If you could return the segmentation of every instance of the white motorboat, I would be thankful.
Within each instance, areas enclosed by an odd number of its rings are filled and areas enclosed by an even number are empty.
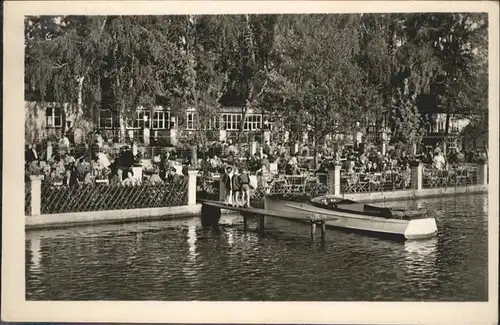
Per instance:
[[[437,236],[437,226],[435,218],[428,213],[426,209],[419,209],[413,210],[378,207],[341,198],[326,195],[316,197],[311,199],[303,195],[291,194],[275,194],[265,196],[265,206],[266,210],[275,211],[286,216],[316,216],[325,217],[326,226],[341,228],[348,230],[367,232],[376,235],[385,235],[394,236],[408,240],[431,238]]]

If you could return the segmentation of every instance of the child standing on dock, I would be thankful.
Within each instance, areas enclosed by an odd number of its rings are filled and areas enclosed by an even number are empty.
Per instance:
[[[240,201],[239,201],[241,186],[239,174],[236,173],[236,169],[235,172],[231,180],[232,189],[233,201],[233,206],[239,206]]]
[[[245,167],[240,170],[239,181],[241,188],[242,198],[243,202],[246,202],[245,206],[250,208],[250,177],[249,177],[247,169]]]
[[[222,177],[222,181],[224,186],[225,192],[225,203],[228,204],[232,204],[233,200],[233,188],[232,179],[234,175],[233,176],[233,171],[231,166],[226,167],[226,171]]]

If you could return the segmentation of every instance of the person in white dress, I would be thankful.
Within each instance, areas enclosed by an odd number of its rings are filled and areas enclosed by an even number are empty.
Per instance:
[[[445,160],[443,155],[441,151],[440,151],[436,154],[435,155],[433,161],[434,167],[438,170],[443,170],[445,165]]]

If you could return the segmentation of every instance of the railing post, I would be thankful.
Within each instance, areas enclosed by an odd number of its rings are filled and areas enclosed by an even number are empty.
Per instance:
[[[411,187],[412,189],[421,190],[423,187],[423,164],[419,161],[413,161],[411,164]]]
[[[31,190],[31,216],[40,215],[41,213],[41,184],[42,176],[32,175],[30,176]]]
[[[487,162],[480,162],[478,165],[478,171],[477,180],[479,185],[487,185],[488,183],[488,166]]]
[[[192,205],[196,204],[197,181],[197,177],[198,171],[196,170],[191,170],[189,171],[188,172],[188,205]]]
[[[333,196],[338,196],[342,193],[340,193],[341,183],[341,166],[339,165],[335,165],[333,169],[329,169],[328,172],[328,181],[327,181],[329,189],[330,194],[335,195]]]

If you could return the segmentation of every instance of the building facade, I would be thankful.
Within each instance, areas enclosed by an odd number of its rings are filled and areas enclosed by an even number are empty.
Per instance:
[[[25,133],[27,142],[40,142],[46,139],[57,138],[64,133],[68,134],[77,143],[84,141],[89,132],[98,130],[106,141],[125,142],[133,140],[145,145],[168,146],[175,146],[181,140],[197,133],[200,129],[200,122],[198,112],[193,107],[175,115],[168,107],[156,106],[152,109],[146,109],[139,107],[127,120],[118,112],[106,109],[100,109],[91,116],[85,115],[77,109],[76,105],[69,104],[32,102],[25,101]],[[241,107],[223,107],[219,115],[210,120],[205,130],[209,140],[220,141],[235,139],[242,122],[243,112]],[[252,134],[259,138],[263,138],[265,129],[270,129],[272,125],[263,113],[249,110],[243,123],[243,130],[245,135]]]

